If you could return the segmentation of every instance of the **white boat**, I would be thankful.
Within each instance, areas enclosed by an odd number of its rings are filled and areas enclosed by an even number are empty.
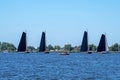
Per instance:
[[[69,55],[70,53],[66,51],[65,52],[61,52],[60,55]]]

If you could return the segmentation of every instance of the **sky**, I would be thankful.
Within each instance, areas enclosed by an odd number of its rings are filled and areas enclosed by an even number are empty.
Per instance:
[[[82,40],[84,31],[88,31],[89,39],[89,44],[93,44],[98,45],[101,35],[102,34],[106,34],[107,38],[107,41],[109,46],[115,43],[119,43],[120,45],[120,40],[119,36],[120,32],[120,0],[0,0],[0,41],[3,42],[7,42],[12,43],[17,47],[19,43],[22,32],[25,31],[27,32],[27,37],[28,45],[31,46],[38,47],[40,43],[40,40],[42,31],[46,31],[47,45],[49,44],[56,45],[64,46],[64,44],[72,44],[72,46],[77,46],[81,45]]]

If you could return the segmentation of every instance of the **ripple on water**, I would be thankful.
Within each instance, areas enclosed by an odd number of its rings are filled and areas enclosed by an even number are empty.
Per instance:
[[[119,80],[120,78],[120,54],[91,54],[91,55],[79,53],[68,55],[70,56],[62,56],[55,53],[47,54],[49,55],[43,54],[39,54],[35,53],[31,54],[25,54],[11,53],[7,53],[5,54],[0,54],[0,79],[6,79],[14,80],[12,79],[27,80]]]

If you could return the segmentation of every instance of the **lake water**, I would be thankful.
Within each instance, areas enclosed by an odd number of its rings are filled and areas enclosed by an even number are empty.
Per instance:
[[[69,55],[60,55],[57,53],[44,54],[42,53],[32,53],[28,54],[20,53],[0,53],[0,80],[120,80],[120,54],[100,54],[96,53],[92,54],[78,53],[72,53]]]

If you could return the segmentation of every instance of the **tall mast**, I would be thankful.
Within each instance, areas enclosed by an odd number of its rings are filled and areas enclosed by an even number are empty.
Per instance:
[[[26,37],[26,52],[28,49],[27,48],[28,44],[27,40],[28,42],[27,37],[27,31],[25,29]]]
[[[88,35],[88,29],[87,31],[87,40],[88,50],[86,51],[89,51],[89,41],[88,38],[89,40]]]
[[[46,29],[45,32],[45,51],[46,49],[46,41],[47,43],[46,38]]]

